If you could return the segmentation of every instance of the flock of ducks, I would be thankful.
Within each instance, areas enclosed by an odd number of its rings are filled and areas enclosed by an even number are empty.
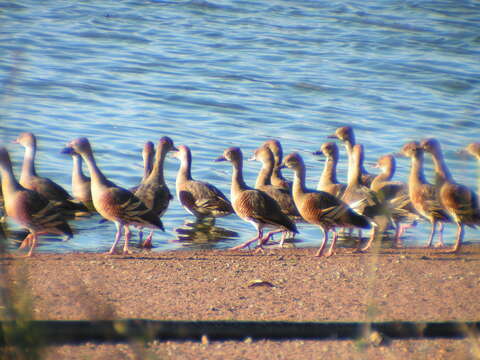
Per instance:
[[[169,152],[181,162],[176,179],[176,196],[186,210],[199,219],[223,217],[234,213],[255,227],[257,235],[233,249],[242,249],[257,241],[256,251],[261,251],[274,234],[282,233],[281,246],[287,237],[298,233],[296,222],[303,221],[320,226],[324,237],[315,256],[330,256],[334,254],[338,235],[337,229],[358,229],[360,240],[356,251],[366,251],[375,239],[381,238],[386,230],[394,230],[394,245],[400,248],[403,231],[420,219],[426,219],[432,224],[426,247],[431,247],[438,227],[438,251],[457,252],[461,249],[465,225],[472,227],[480,224],[480,212],[477,195],[469,188],[455,182],[444,160],[439,142],[432,138],[405,144],[399,154],[412,159],[408,183],[392,180],[395,172],[395,155],[385,155],[378,159],[377,166],[381,172],[377,175],[369,174],[364,168],[364,147],[360,144],[356,144],[353,129],[345,125],[330,136],[344,143],[348,158],[348,184],[339,183],[336,174],[339,150],[335,142],[325,142],[316,154],[326,156],[326,162],[316,190],[307,188],[305,164],[300,154],[294,152],[283,158],[282,148],[278,140],[268,140],[255,151],[252,159],[263,163],[254,188],[248,186],[242,176],[243,154],[239,147],[230,147],[215,161],[229,161],[232,166],[230,201],[215,185],[193,179],[191,173],[192,156],[189,147],[182,145],[176,147],[170,137],[163,137],[159,140],[156,151],[153,142],[146,142],[143,150],[144,174],[141,183],[133,188],[125,189],[108,180],[97,165],[91,145],[87,138],[79,138],[69,142],[62,152],[71,155],[73,160],[72,181],[72,197],[62,187],[51,180],[37,175],[35,167],[36,139],[32,133],[24,132],[14,141],[26,148],[19,182],[14,176],[8,150],[0,146],[0,167],[3,212],[29,231],[19,248],[28,248],[28,256],[32,255],[41,234],[55,234],[70,238],[72,231],[67,221],[77,216],[96,212],[106,220],[112,221],[116,227],[115,239],[108,254],[113,254],[124,233],[123,253],[130,253],[129,244],[132,234],[130,226],[137,227],[141,246],[151,247],[154,229],[164,230],[161,220],[173,198],[164,178],[164,160]],[[454,245],[450,247],[443,246],[442,231],[444,223],[455,223],[458,229]],[[423,171],[425,151],[432,156],[435,169],[435,181],[432,185],[426,180]],[[472,143],[463,150],[480,160],[480,143]],[[291,169],[294,175],[292,183],[281,176],[281,169]],[[362,243],[362,229],[370,229],[369,239]],[[84,162],[91,177],[85,176],[82,170]],[[143,228],[152,230],[143,241]],[[328,249],[326,249],[330,233],[334,234]]]

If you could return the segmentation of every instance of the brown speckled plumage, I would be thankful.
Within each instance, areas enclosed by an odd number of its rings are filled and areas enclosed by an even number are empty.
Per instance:
[[[440,222],[443,228],[443,223],[451,221],[450,217],[441,204],[438,198],[436,188],[426,181],[423,170],[424,158],[424,151],[418,142],[409,142],[402,147],[401,153],[405,156],[411,159],[411,168],[408,182],[410,199],[417,213],[429,221],[432,225],[432,227],[428,242],[428,248],[432,245],[437,223]],[[440,243],[442,243],[441,238],[442,229],[440,229]]]
[[[166,212],[169,204],[173,197],[164,179],[164,163],[167,152],[176,150],[176,149],[171,138],[165,136],[160,139],[157,146],[153,167],[149,171],[149,155],[152,150],[153,152],[153,147],[148,144],[144,148],[144,165],[145,172],[144,176],[146,176],[133,193],[151,210],[160,217]],[[153,229],[141,246],[149,248],[152,246]],[[142,240],[143,234],[142,230],[140,228],[140,241]]]
[[[298,153],[291,153],[283,160],[283,166],[287,167],[293,170],[295,174],[292,191],[295,203],[301,215],[307,222],[320,226],[323,232],[324,236],[322,243],[316,255],[321,256],[328,241],[328,232],[333,230],[334,236],[330,247],[325,256],[331,256],[334,252],[337,236],[335,227],[349,227],[370,228],[371,226],[369,219],[355,212],[344,202],[327,192],[311,190],[307,189],[305,184],[306,172],[305,166],[301,157]]]
[[[93,203],[98,213],[106,219],[115,223],[117,230],[114,243],[108,253],[113,254],[116,246],[121,236],[123,228],[125,231],[125,237],[124,254],[129,252],[128,245],[131,235],[128,225],[133,225],[163,230],[163,226],[158,216],[151,210],[137,197],[129,191],[123,188],[117,186],[106,178],[97,166],[93,154],[89,141],[85,138],[79,138],[70,142],[67,147],[81,155],[89,170],[91,178],[91,190]]]
[[[316,155],[324,155],[326,158],[326,162],[317,186],[317,190],[327,192],[339,198],[342,196],[346,188],[346,184],[341,183],[337,180],[336,171],[338,161],[339,157],[339,152],[338,147],[335,143],[331,142],[327,142],[322,145],[320,150],[314,153]]]
[[[370,186],[370,189],[375,192],[380,203],[386,204],[392,211],[392,218],[395,224],[395,230],[394,243],[397,247],[401,247],[401,237],[405,229],[413,225],[418,218],[418,215],[410,200],[408,190],[408,185],[404,182],[392,180],[396,167],[396,162],[393,155],[388,154],[380,157],[374,165],[382,171],[375,177]]]
[[[233,248],[234,249],[242,248],[257,240],[260,248],[274,233],[286,231],[297,233],[297,229],[293,221],[281,211],[280,207],[276,201],[262,191],[250,188],[245,184],[242,173],[243,157],[241,150],[236,147],[232,147],[225,150],[223,156],[219,157],[216,161],[230,161],[233,167],[231,189],[231,199],[233,208],[236,214],[244,220],[253,224],[257,230],[257,235],[252,239],[240,245]],[[263,238],[263,229],[267,226],[274,227],[274,230],[270,232]]]
[[[352,127],[348,126],[344,126],[336,129],[335,134],[329,136],[329,138],[336,138],[343,142],[347,153],[348,159],[348,165],[350,169],[353,159],[353,149],[356,143],[354,133]],[[369,173],[362,165],[361,170],[362,178],[361,180],[363,185],[369,187],[375,176],[375,175]]]
[[[423,140],[420,144],[425,151],[431,154],[434,162],[436,178],[435,185],[437,196],[441,204],[451,218],[457,225],[457,234],[454,246],[452,247],[451,252],[459,252],[463,239],[465,225],[472,227],[480,224],[480,210],[478,204],[478,199],[477,194],[467,187],[461,184],[455,182],[445,162],[440,144],[436,139],[431,138]]]
[[[18,183],[14,176],[8,152],[5,148],[0,147],[0,170],[2,181],[2,190],[4,197],[5,211],[7,216],[11,217],[30,232],[22,243],[20,248],[31,246],[27,256],[31,256],[38,240],[38,236],[44,234],[53,234],[64,235],[69,238],[72,237],[72,230],[54,204],[37,192],[32,190],[27,189]]]
[[[190,213],[200,219],[205,218],[214,218],[226,216],[230,214],[234,211],[231,203],[222,192],[210,183],[194,180],[191,175],[191,168],[192,158],[190,149],[184,145],[180,145],[177,152],[173,152],[173,156],[180,160],[181,164],[176,179],[176,190],[177,196],[184,208]]]
[[[362,172],[361,171],[363,163],[363,146],[358,144],[352,148],[352,159],[348,171],[348,183],[343,195],[342,200],[354,208],[359,213],[372,218],[375,214],[374,209],[379,203],[375,192],[369,189],[363,182]]]
[[[296,220],[301,220],[301,217],[296,207],[291,194],[291,191],[281,187],[274,186],[271,182],[271,177],[274,167],[274,158],[269,146],[263,145],[254,152],[253,160],[261,161],[262,165],[256,180],[255,188],[265,192],[277,202],[282,210],[283,213]]]
[[[281,166],[283,154],[283,150],[281,145],[279,141],[274,139],[265,141],[263,145],[268,147],[272,153],[274,157],[274,166],[271,177],[271,184],[278,187],[291,191],[292,183],[291,181],[287,180],[282,176],[281,171]]]
[[[81,202],[73,201],[73,199],[63,187],[48,178],[38,176],[35,167],[35,158],[37,149],[36,138],[33,133],[25,132],[19,135],[15,142],[25,147],[25,154],[19,183],[26,189],[34,190],[52,202],[66,215],[73,215],[77,212],[88,212],[88,210]]]

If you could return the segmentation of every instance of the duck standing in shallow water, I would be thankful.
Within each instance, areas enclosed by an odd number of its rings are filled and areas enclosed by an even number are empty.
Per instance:
[[[440,144],[435,138],[424,139],[420,144],[424,150],[432,155],[435,169],[436,179],[435,185],[437,196],[441,204],[451,218],[457,225],[457,234],[454,246],[447,251],[458,253],[461,247],[464,235],[464,229],[465,225],[475,228],[477,224],[480,225],[480,212],[477,194],[466,186],[455,182],[445,162]]]
[[[80,202],[73,201],[73,199],[63,187],[48,178],[38,176],[35,167],[35,160],[37,149],[37,144],[36,137],[31,132],[25,132],[20,134],[14,142],[23,146],[25,149],[24,159],[19,183],[25,188],[27,189],[36,191],[49,200],[55,203],[65,216],[74,216],[78,214],[82,215],[86,213],[88,214],[88,209]]]
[[[173,198],[165,181],[164,174],[164,164],[165,158],[168,152],[177,150],[171,138],[165,136],[159,140],[152,169],[144,180],[141,182],[133,193],[151,210],[160,217],[165,213],[170,202]],[[141,246],[148,248],[152,248],[153,229]],[[141,241],[143,234],[141,227],[140,226],[139,236]]]
[[[100,170],[97,165],[88,139],[83,137],[70,141],[64,151],[68,153],[73,151],[81,155],[87,166],[91,177],[91,190],[93,203],[95,208],[100,215],[106,219],[114,222],[116,229],[116,233],[114,242],[108,254],[113,254],[122,234],[123,229],[125,232],[125,240],[123,253],[130,253],[129,247],[129,241],[131,237],[131,233],[129,229],[129,225],[135,225],[141,227],[146,227],[164,230],[163,225],[158,216],[151,210],[137,197],[129,191],[116,185],[107,179]]]
[[[324,235],[321,245],[315,256],[324,255],[328,257],[334,254],[337,237],[336,227],[353,227],[367,229],[372,227],[372,223],[367,217],[358,214],[349,207],[346,203],[327,192],[311,190],[307,189],[305,184],[306,172],[305,166],[302,157],[297,153],[291,153],[283,160],[283,166],[293,170],[295,174],[292,191],[295,204],[301,215],[307,222],[320,226]],[[332,230],[334,234],[330,248],[325,254],[323,253],[328,240],[328,232]],[[374,232],[372,230],[372,237]]]
[[[32,255],[38,241],[38,236],[44,234],[52,234],[63,235],[70,239],[73,236],[71,228],[53,203],[37,192],[32,190],[27,189],[20,185],[14,176],[10,159],[8,152],[4,147],[0,147],[0,171],[2,183],[2,190],[4,197],[4,203],[6,215],[12,218],[29,231],[29,233],[25,238],[19,248],[25,248],[31,246],[27,256]]]
[[[261,250],[263,244],[267,242],[273,234],[280,232],[289,231],[294,233],[298,233],[295,223],[287,216],[282,211],[277,202],[264,192],[248,187],[244,181],[242,172],[243,166],[243,156],[239,147],[230,147],[224,151],[223,155],[215,160],[218,161],[230,161],[233,166],[231,188],[231,199],[233,208],[236,214],[244,220],[251,223],[257,229],[257,235],[253,238],[231,249],[233,250],[240,249],[250,245],[253,241],[258,241],[258,246]],[[263,237],[263,231],[267,227],[275,228]]]
[[[173,152],[173,157],[177,158],[180,162],[180,167],[176,179],[176,188],[177,196],[185,210],[199,219],[224,217],[234,212],[233,208],[230,202],[222,192],[210,183],[194,180],[191,174],[191,169],[192,157],[190,149],[184,145],[179,145],[177,151]]]
[[[417,213],[430,222],[432,226],[427,246],[431,248],[436,230],[437,223],[440,223],[441,227],[439,231],[439,244],[443,247],[443,242],[441,238],[443,227],[443,223],[452,221],[450,217],[441,204],[438,198],[436,188],[427,182],[425,178],[423,169],[424,165],[424,151],[418,142],[409,142],[402,147],[401,154],[411,159],[411,167],[408,184],[409,188],[409,197]]]
[[[394,222],[395,231],[394,240],[394,246],[398,248],[402,246],[401,237],[405,230],[415,225],[419,217],[409,198],[408,187],[406,183],[392,180],[396,167],[396,162],[393,155],[389,154],[380,157],[374,165],[382,171],[375,177],[369,188],[376,193],[378,200],[388,208],[391,212],[392,221]]]

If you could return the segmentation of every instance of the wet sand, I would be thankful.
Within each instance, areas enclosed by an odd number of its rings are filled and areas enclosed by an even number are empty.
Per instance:
[[[351,249],[339,248],[336,255],[330,258],[314,258],[316,249],[268,249],[262,254],[253,254],[248,251],[189,251],[155,252],[141,251],[131,255],[112,255],[76,253],[68,254],[37,254],[29,259],[6,255],[0,259],[9,286],[30,293],[32,318],[38,320],[85,320],[108,319],[214,320],[286,321],[478,321],[480,312],[480,245],[467,245],[460,255],[440,254],[434,250],[416,249],[381,249],[362,254],[352,253]],[[290,353],[296,358],[317,358],[326,354],[338,359],[359,358],[377,359],[392,358],[429,359],[475,358],[479,357],[477,337],[469,337],[462,339],[391,340],[378,346],[362,346],[362,341],[352,340],[233,341],[185,342],[170,341],[149,343],[148,347],[132,344],[75,344],[48,347],[47,358],[107,358],[113,354],[122,358],[144,358],[145,354],[157,358],[239,358],[251,359],[287,358]]]

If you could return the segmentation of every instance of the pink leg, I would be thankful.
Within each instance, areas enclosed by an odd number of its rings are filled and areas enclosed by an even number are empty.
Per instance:
[[[433,223],[432,224],[430,236],[428,241],[427,248],[430,248],[432,244],[434,236],[436,229],[436,220],[435,220],[431,222]]]
[[[125,236],[123,252],[125,254],[129,254],[133,253],[129,250],[129,241],[131,237],[131,232],[128,225],[124,225],[125,232]]]
[[[443,247],[444,245],[443,238],[443,234],[444,224],[445,223],[441,222],[439,224],[439,237],[438,235],[439,243],[435,246],[439,247]]]
[[[35,248],[37,244],[38,236],[36,233],[33,233],[32,236],[32,244],[27,256],[29,257],[32,256],[34,248]]]
[[[115,249],[120,239],[121,238],[123,225],[117,222],[115,222],[116,229],[117,229],[114,242],[110,250],[107,254],[111,254],[110,255],[115,253]]]
[[[284,243],[287,237],[290,233],[285,231],[282,233],[282,237],[280,242],[279,247],[283,248]],[[295,234],[296,233],[293,233],[293,237]]]
[[[151,249],[153,247],[152,243],[153,233],[155,231],[151,230],[150,234],[147,237],[143,243],[142,247],[147,249]]]
[[[321,245],[319,249],[315,255],[317,257],[321,256],[325,248],[326,244],[328,241],[328,230],[321,228],[323,233],[323,239]]]
[[[396,222],[395,225],[394,244],[395,249],[396,248],[400,248],[402,246],[402,242],[400,238],[403,233],[402,226],[399,222]]]
[[[335,253],[334,251],[336,244],[338,236],[337,232],[334,230],[332,230],[333,234],[333,237],[332,242],[329,249],[325,254],[326,257],[330,257],[331,256]]]
[[[23,249],[31,246],[32,235],[30,232],[24,239],[21,244],[20,243],[19,249]]]
[[[258,240],[259,241],[261,241],[263,235],[263,231],[259,228],[257,228],[257,236],[241,244],[234,247],[230,248],[230,250],[238,250],[248,246],[252,243]]]
[[[447,250],[446,252],[449,253],[459,253],[460,251],[464,235],[464,225],[460,223],[457,223],[457,234],[456,241],[453,247],[452,248]]]
[[[286,233],[285,230],[273,230],[269,232],[268,232],[266,236],[260,241],[258,246],[260,247],[267,243],[270,238],[275,234],[280,232]],[[283,245],[283,238],[282,236],[282,240],[281,244]]]
[[[368,250],[371,246],[376,236],[377,232],[378,226],[373,226],[371,230],[371,233],[369,239],[366,244],[362,247],[357,248],[357,250],[364,251]]]

